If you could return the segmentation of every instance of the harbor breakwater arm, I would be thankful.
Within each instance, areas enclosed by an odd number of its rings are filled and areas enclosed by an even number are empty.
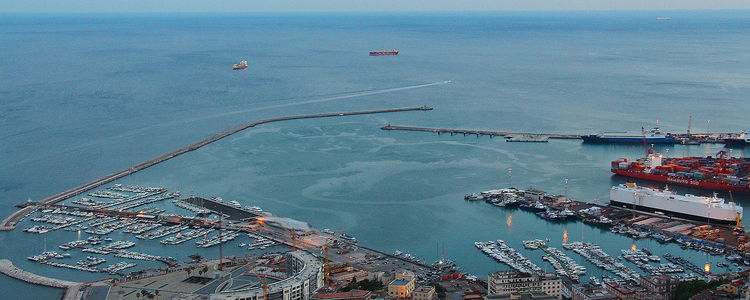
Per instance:
[[[541,133],[516,132],[498,131],[482,130],[462,129],[440,128],[418,127],[389,125],[380,128],[383,130],[408,131],[416,131],[436,133],[441,134],[441,133],[454,134],[474,135],[503,136],[520,136],[543,137],[559,139],[581,139],[581,134],[563,134]]]
[[[0,259],[0,273],[4,274],[8,276],[28,283],[56,288],[65,289],[66,293],[64,299],[68,299],[76,295],[82,283],[68,281],[45,277],[22,270],[14,266],[10,260],[4,259]]]
[[[217,134],[202,140],[157,157],[143,162],[123,170],[102,177],[93,181],[46,198],[37,203],[44,205],[49,204],[54,204],[92,189],[126,176],[186,153],[195,150],[246,129],[259,125],[268,123],[292,120],[348,116],[387,113],[415,111],[428,111],[433,109],[430,107],[422,106],[420,107],[413,107],[363,111],[328,113],[290,116],[261,120],[247,123]],[[15,212],[0,223],[0,231],[9,231],[14,229],[18,221],[25,215],[32,211],[26,208]]]

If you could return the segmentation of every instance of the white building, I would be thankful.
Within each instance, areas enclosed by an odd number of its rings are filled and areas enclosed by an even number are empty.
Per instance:
[[[488,295],[494,295],[515,294],[527,292],[542,292],[553,297],[561,298],[562,281],[559,277],[550,275],[544,276],[538,276],[512,271],[503,271],[488,275]]]

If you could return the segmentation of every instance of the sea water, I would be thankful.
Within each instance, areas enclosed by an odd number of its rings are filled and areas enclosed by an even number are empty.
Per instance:
[[[0,214],[9,215],[20,201],[40,199],[154,157],[245,122],[279,116],[429,105],[436,110],[282,122],[261,125],[122,179],[116,183],[166,187],[186,195],[217,196],[311,223],[316,228],[344,229],[364,244],[387,252],[402,250],[429,262],[441,257],[453,259],[467,272],[481,276],[508,268],[491,260],[475,248],[472,242],[502,239],[551,273],[553,267],[542,261],[540,252],[522,250],[521,240],[548,237],[558,249],[563,240],[599,242],[611,256],[635,244],[659,254],[678,253],[698,264],[721,262],[721,258],[647,240],[635,241],[578,223],[550,224],[529,213],[463,201],[463,194],[512,185],[521,188],[533,187],[584,201],[607,201],[610,186],[626,181],[609,173],[609,161],[620,157],[644,157],[643,145],[584,145],[575,140],[552,140],[548,143],[507,143],[499,138],[379,130],[387,124],[434,127],[586,134],[607,131],[635,131],[657,125],[667,132],[685,132],[691,115],[693,132],[737,132],[748,127],[746,97],[750,89],[750,49],[748,11],[587,12],[331,14],[52,15],[2,15],[0,25]],[[25,257],[77,238],[77,233],[56,232],[43,237],[18,230],[0,234],[0,255],[37,274],[86,282],[103,276],[54,268],[27,261]],[[1,286],[12,286],[10,297],[59,298],[60,291],[28,285],[0,276]],[[136,250],[161,255],[174,254],[182,260],[199,251],[192,247],[162,246],[155,242],[140,242]],[[721,145],[659,147],[655,149],[670,156],[711,155],[723,149]],[[369,50],[399,48],[399,56],[368,57]],[[231,64],[248,59],[248,70],[231,71]],[[604,274],[586,262],[588,276]],[[750,199],[735,194],[735,200],[748,207]],[[680,192],[707,194],[696,190],[673,187]],[[744,150],[733,150],[733,156],[745,156]],[[571,252],[569,256],[583,263],[583,258]],[[655,20],[666,15],[671,21]]]

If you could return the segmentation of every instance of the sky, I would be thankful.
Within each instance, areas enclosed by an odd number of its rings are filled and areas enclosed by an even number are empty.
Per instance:
[[[202,12],[301,12],[350,11],[354,12],[369,11],[554,11],[577,10],[691,10],[714,9],[750,9],[750,0],[262,0],[85,0],[0,0],[0,13],[31,13],[35,12],[46,13],[105,13]]]

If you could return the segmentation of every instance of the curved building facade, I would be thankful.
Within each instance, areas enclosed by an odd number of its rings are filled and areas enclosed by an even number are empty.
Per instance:
[[[323,265],[317,257],[305,251],[297,250],[286,254],[287,273],[288,277],[280,281],[268,284],[267,295],[267,300],[309,300],[316,290],[324,285]],[[262,286],[246,290],[216,293],[210,296],[210,300],[264,300],[264,294]]]

